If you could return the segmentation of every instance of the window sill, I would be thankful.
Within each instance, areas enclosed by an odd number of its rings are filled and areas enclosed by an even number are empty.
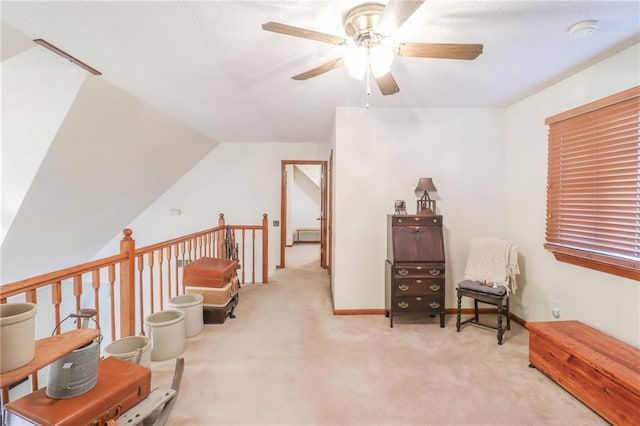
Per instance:
[[[572,252],[576,252],[576,254],[567,252],[564,248],[560,248],[549,245],[545,245],[545,248],[552,252],[557,261],[563,262],[575,265],[630,279],[640,281],[640,270],[626,267],[609,263],[593,258],[587,258],[584,254],[580,255],[577,253],[583,253],[577,250],[571,250]]]

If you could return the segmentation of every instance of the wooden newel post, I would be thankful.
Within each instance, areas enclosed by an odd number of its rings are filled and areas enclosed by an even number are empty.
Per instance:
[[[262,227],[263,236],[262,237],[262,283],[268,283],[268,218],[267,213],[263,214]]]
[[[217,233],[217,252],[215,257],[220,258],[224,258],[226,253],[225,249],[224,232],[225,223],[224,214],[220,212],[218,222],[218,227],[221,228]]]
[[[120,318],[121,328],[120,332],[121,338],[135,335],[135,240],[131,238],[132,230],[128,228],[123,230],[123,237],[120,243],[120,254],[127,254],[127,259],[120,264]]]

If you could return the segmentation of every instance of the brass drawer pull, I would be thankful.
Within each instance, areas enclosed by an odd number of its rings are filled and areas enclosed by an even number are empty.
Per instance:
[[[429,285],[431,286],[429,287],[431,291],[436,292],[440,290],[440,285],[438,284],[431,284],[433,285]]]
[[[407,291],[409,289],[409,285],[403,283],[398,286],[398,289],[402,291]]]
[[[410,305],[407,302],[403,301],[402,301],[398,303],[398,306],[403,309],[407,308]]]
[[[440,304],[439,303],[434,301],[435,302],[431,302],[429,305],[431,308],[436,309],[440,307]]]
[[[441,271],[442,270],[438,269],[433,268],[435,269],[431,269],[428,271],[430,275],[434,276],[439,275]]]
[[[409,273],[410,272],[406,269],[400,269],[398,272],[399,275],[404,276],[408,275]]]

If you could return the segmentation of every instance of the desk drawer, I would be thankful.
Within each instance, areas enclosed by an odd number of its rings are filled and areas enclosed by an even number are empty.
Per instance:
[[[396,312],[440,312],[444,310],[444,298],[440,295],[427,295],[423,296],[399,296],[395,298],[393,310]]]
[[[394,216],[392,219],[392,225],[395,226],[442,226],[442,216]]]
[[[415,296],[438,295],[444,295],[444,279],[440,278],[423,278],[419,277],[417,278],[395,278],[394,283],[394,293],[398,296]]]
[[[438,263],[426,263],[422,264],[396,264],[393,268],[393,273],[395,277],[423,277],[444,278],[445,270],[445,265]]]

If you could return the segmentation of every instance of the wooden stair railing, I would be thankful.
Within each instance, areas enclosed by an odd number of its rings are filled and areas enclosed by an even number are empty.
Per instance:
[[[171,298],[184,293],[184,287],[181,283],[183,266],[201,257],[211,257],[226,258],[227,254],[225,237],[231,236],[237,244],[237,256],[240,266],[238,273],[241,283],[256,283],[256,270],[262,283],[268,283],[268,221],[265,213],[260,225],[227,225],[222,212],[218,219],[218,226],[198,232],[136,249],[132,229],[124,229],[119,254],[18,281],[0,286],[0,303],[15,301],[24,301],[43,304],[48,296],[53,309],[38,309],[40,315],[51,315],[51,319],[40,323],[59,324],[62,316],[90,306],[82,306],[84,300],[92,298],[98,324],[103,335],[103,345],[120,338],[144,333],[144,318],[157,310],[162,310]],[[100,298],[100,289],[108,291],[109,297],[108,308]],[[31,382],[33,391],[38,390],[37,377],[34,373]],[[53,324],[50,330],[38,330],[38,335],[45,335],[53,329]],[[57,334],[65,331],[60,327],[53,331]],[[261,242],[260,250],[255,246]],[[81,328],[78,323],[73,328]]]

